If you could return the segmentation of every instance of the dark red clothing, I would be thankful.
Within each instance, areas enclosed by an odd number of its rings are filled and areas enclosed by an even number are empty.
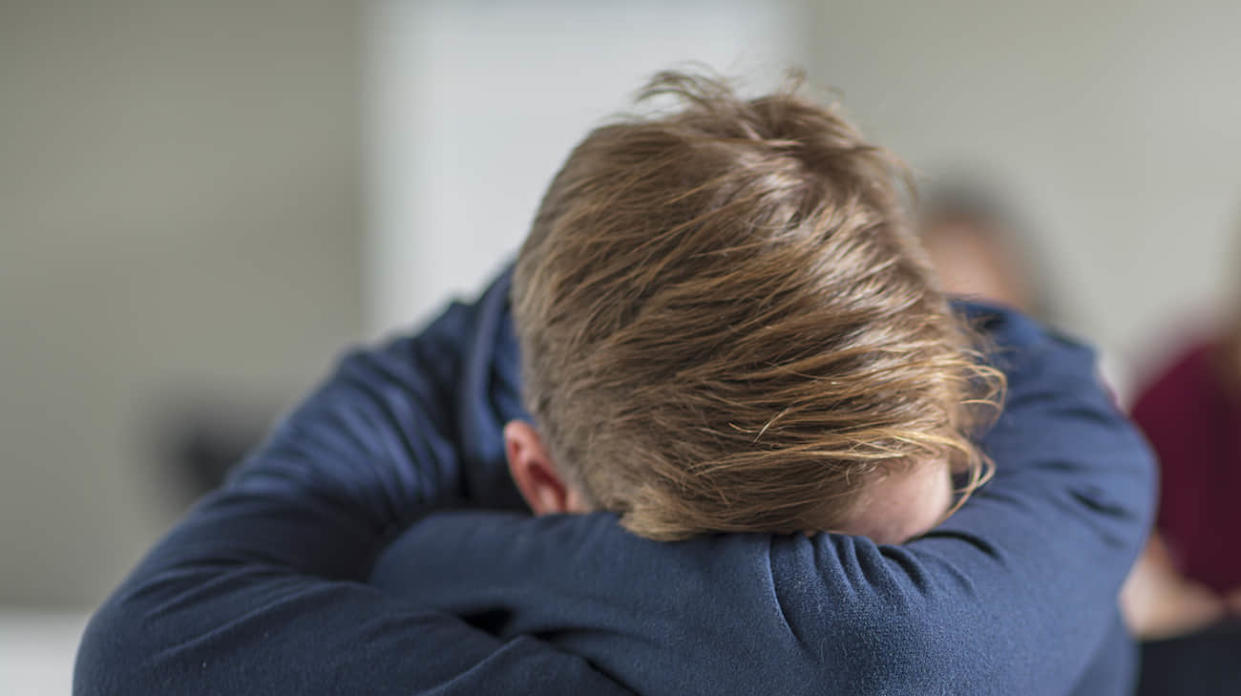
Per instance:
[[[1161,487],[1157,525],[1183,574],[1221,593],[1241,588],[1241,392],[1224,378],[1221,344],[1209,341],[1184,352],[1140,395],[1131,414],[1155,448],[1161,464]]]

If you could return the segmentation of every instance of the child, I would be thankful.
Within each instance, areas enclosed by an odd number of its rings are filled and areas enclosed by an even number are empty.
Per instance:
[[[1004,416],[979,441],[998,462],[993,480],[946,522],[900,546],[833,534],[698,534],[708,530],[851,531],[890,541],[918,534],[948,512],[947,475],[955,467],[981,481],[984,461],[967,438],[972,400],[995,391],[999,377],[975,361],[960,324],[933,286],[900,217],[894,165],[831,112],[785,94],[744,102],[714,82],[667,75],[651,87],[683,98],[681,112],[604,127],[585,140],[553,183],[513,275],[505,271],[475,304],[454,304],[419,333],[351,353],[219,490],[186,516],[99,609],[82,637],[74,693],[453,694],[1047,693],[1131,693],[1132,651],[1114,609],[1116,592],[1148,529],[1152,488],[1150,453],[1093,378],[1093,354],[1004,309],[969,309],[1003,357],[1008,396]],[[493,511],[523,504],[537,512],[612,510],[638,535],[686,542],[657,543],[620,529],[613,513],[531,517]],[[525,381],[510,320],[510,281]],[[490,509],[430,514],[446,504]]]

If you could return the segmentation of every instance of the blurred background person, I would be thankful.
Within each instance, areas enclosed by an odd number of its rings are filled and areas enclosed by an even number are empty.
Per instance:
[[[1236,692],[1241,691],[1241,671],[1235,660],[1241,653],[1241,474],[1241,299],[1240,295],[1204,328],[1183,330],[1172,341],[1177,347],[1147,378],[1133,405],[1132,416],[1154,447],[1160,463],[1160,495],[1156,525],[1149,546],[1137,565],[1123,596],[1132,628],[1145,639],[1142,694],[1217,692],[1225,682]]]
[[[1160,555],[1187,579],[1241,610],[1241,452],[1241,297],[1209,329],[1176,339],[1182,344],[1171,359],[1155,369],[1135,401],[1131,414],[1152,443],[1162,462],[1162,483],[1157,529],[1162,549]]]
[[[1011,203],[1007,202],[998,189],[970,181],[950,179],[932,184],[921,205],[919,228],[922,242],[945,290],[952,294],[976,298],[1012,307],[1046,322],[1052,319],[1051,303],[1044,285],[1044,273],[1039,255],[1035,253],[1025,225]]]
[[[1157,451],[1161,465],[1160,502],[1155,534],[1145,561],[1182,593],[1165,595],[1163,606],[1157,608],[1159,615],[1178,614],[1179,623],[1152,625],[1154,634],[1183,633],[1222,618],[1230,608],[1241,613],[1241,501],[1241,320],[1241,308],[1211,335],[1188,339],[1182,349],[1156,371],[1135,402],[1131,414]],[[1173,601],[1186,611],[1171,612]]]

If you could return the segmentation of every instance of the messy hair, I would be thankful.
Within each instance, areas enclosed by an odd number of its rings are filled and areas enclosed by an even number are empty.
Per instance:
[[[627,529],[649,538],[675,539],[712,531],[790,532],[831,527],[851,513],[863,488],[880,475],[936,458],[949,460],[967,479],[966,494],[987,478],[989,464],[969,439],[981,404],[996,404],[1003,376],[981,362],[965,327],[936,286],[904,211],[912,188],[902,164],[866,140],[837,111],[802,96],[799,78],[771,95],[744,100],[722,79],[664,71],[650,81],[637,100],[672,99],[679,107],[654,114],[626,116],[594,130],[574,149],[546,192],[517,262],[511,296],[521,350],[524,400],[558,467],[594,506],[619,512]]]

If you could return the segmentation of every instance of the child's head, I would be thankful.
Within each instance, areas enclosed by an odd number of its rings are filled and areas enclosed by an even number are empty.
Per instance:
[[[943,517],[951,502],[948,471],[969,471],[974,485],[982,478],[983,460],[968,439],[970,402],[998,387],[997,372],[978,365],[962,327],[935,286],[902,210],[902,167],[886,153],[867,142],[839,114],[786,91],[746,101],[718,81],[667,72],[653,79],[643,94],[677,97],[681,109],[651,117],[633,117],[596,129],[578,145],[550,185],[518,259],[513,286],[514,315],[523,358],[524,396],[535,425],[510,424],[506,436],[513,475],[536,512],[606,509],[620,512],[625,527],[650,538],[673,539],[710,531],[846,530],[893,542],[924,530]]]

